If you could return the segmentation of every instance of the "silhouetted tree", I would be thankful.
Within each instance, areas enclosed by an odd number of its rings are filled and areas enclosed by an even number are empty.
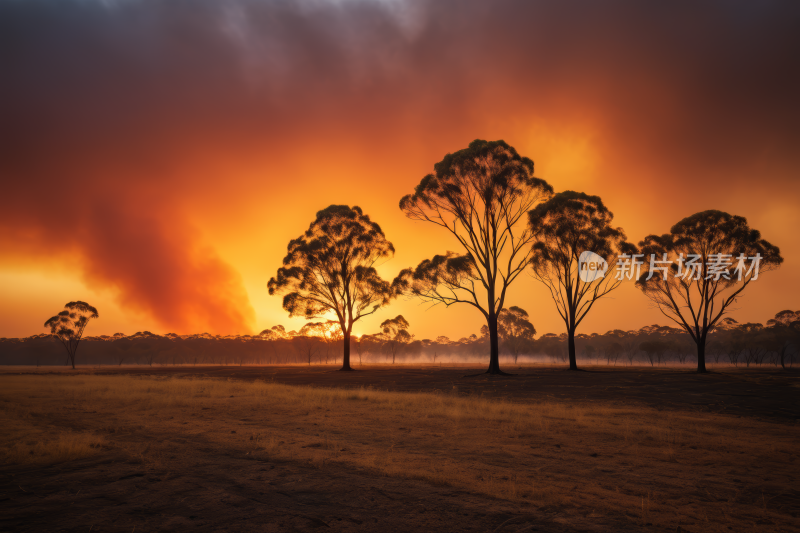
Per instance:
[[[364,345],[363,340],[363,334],[361,337],[355,336],[351,336],[351,345],[354,346],[359,357],[359,366],[363,365],[362,357],[364,349]]]
[[[550,357],[553,363],[560,361],[565,362],[567,361],[566,334],[558,335],[551,333],[547,333],[542,335],[537,343],[538,350]]]
[[[519,356],[523,349],[530,346],[534,339],[536,332],[534,327],[529,320],[528,312],[516,306],[509,307],[511,308],[501,310],[498,316],[498,333],[505,346],[512,355],[516,364]]]
[[[749,227],[746,218],[715,210],[709,210],[694,214],[676,223],[666,235],[648,235],[639,244],[645,259],[637,285],[664,315],[684,329],[696,344],[698,357],[697,372],[706,372],[705,349],[708,336],[748,285],[757,278],[760,273],[777,268],[783,261],[778,247],[761,238],[760,232]]]
[[[380,277],[375,268],[377,262],[394,254],[394,247],[386,238],[381,228],[356,206],[332,205],[316,213],[316,219],[304,234],[288,243],[288,252],[276,277],[271,278],[268,285],[270,295],[284,294],[283,306],[291,316],[301,315],[309,319],[331,312],[335,313],[343,334],[343,370],[350,370],[350,336],[355,322],[385,306],[395,294],[391,285]]]
[[[278,359],[277,346],[278,342],[287,340],[291,337],[285,330],[284,326],[280,325],[276,325],[271,328],[263,330],[258,334],[268,345],[270,349],[270,359],[269,357],[270,364],[273,360],[277,363]]]
[[[606,346],[604,351],[607,361],[607,365],[613,363],[616,367],[616,363],[623,352],[623,347],[621,343],[617,342],[613,342]]]
[[[446,336],[438,336],[435,341],[436,345],[434,351],[433,362],[435,363],[439,351],[445,352],[449,353],[452,345],[452,341]]]
[[[322,331],[322,335],[326,344],[326,364],[329,351],[330,353],[330,348],[335,347],[338,342],[343,340],[343,336],[341,326],[337,321],[329,320],[324,323],[324,327]],[[334,364],[336,364],[336,357],[334,354]]]
[[[376,334],[365,334],[360,337],[360,347],[364,354],[373,354],[373,356],[381,353],[384,349],[384,342],[380,333]]]
[[[335,321],[330,320],[323,322],[311,322],[306,324],[300,331],[300,335],[306,335],[316,337],[319,341],[323,343],[325,352],[325,363],[328,363],[331,348],[343,337],[339,323]]]
[[[765,346],[769,340],[764,336],[764,326],[760,323],[747,323],[737,324],[731,331],[732,342],[739,348],[739,355],[744,357],[743,358],[747,368],[752,364],[762,364],[767,351]]]
[[[596,348],[592,345],[586,345],[584,348],[584,352],[588,360],[592,360],[590,359],[595,356],[596,352]]]
[[[767,321],[767,327],[770,328],[775,338],[774,340],[780,364],[785,369],[788,355],[796,353],[800,344],[800,310],[797,311],[786,310],[776,313],[774,318]],[[791,365],[793,362],[794,356],[789,359]]]
[[[271,328],[263,330],[259,335],[265,336],[271,338],[279,338],[284,339],[289,337],[289,334],[285,331],[285,327],[281,325],[276,325]]]
[[[388,319],[380,324],[381,334],[392,357],[392,362],[394,365],[396,356],[400,349],[405,345],[409,343],[413,340],[413,336],[407,331],[411,324],[401,315],[392,319]]]
[[[642,342],[638,348],[646,354],[651,365],[654,366],[654,363],[660,363],[663,357],[664,352],[668,349],[668,345],[664,341],[658,340],[651,341]]]
[[[434,173],[424,177],[411,194],[401,198],[400,208],[409,218],[431,222],[449,231],[463,248],[463,255],[451,252],[423,261],[414,269],[403,270],[396,280],[398,286],[425,300],[450,306],[459,302],[473,306],[484,315],[489,331],[490,361],[487,373],[500,374],[497,317],[504,304],[509,286],[528,265],[531,257],[530,246],[532,234],[520,219],[538,202],[549,197],[554,190],[547,182],[533,176],[534,162],[518,154],[515,149],[503,141],[474,140],[467,148],[446,156],[434,166]]]
[[[626,339],[621,343],[624,355],[628,360],[630,366],[632,366],[633,360],[635,359],[638,352],[638,344],[632,339]]]
[[[76,301],[67,303],[61,312],[47,320],[44,324],[45,327],[49,327],[51,335],[61,341],[68,353],[68,359],[74,370],[76,352],[84,331],[90,319],[99,318],[99,314],[95,308],[84,302],[80,301]]]
[[[564,191],[529,212],[529,228],[535,239],[531,264],[534,278],[545,284],[549,290],[567,330],[568,353],[570,370],[577,370],[575,343],[575,331],[596,302],[620,285],[624,278],[597,270],[579,270],[590,265],[589,261],[604,261],[606,265],[616,264],[619,255],[636,253],[635,247],[626,241],[624,230],[611,226],[613,215],[598,196],[590,196],[580,192]]]
[[[800,323],[800,310],[796,311],[784,310],[777,313],[774,318],[767,321],[767,326],[771,327],[779,325],[782,326],[790,326],[797,323]]]
[[[294,337],[295,342],[299,344],[299,348],[310,367],[314,356],[319,350],[322,339],[322,331],[325,327],[323,323],[319,322],[311,322],[304,325],[301,329],[298,335]]]
[[[132,348],[134,348],[139,354],[143,356],[148,365],[152,367],[153,364],[156,360],[160,354],[160,351],[146,341],[142,341],[140,340],[134,344]]]
[[[129,351],[131,347],[131,343],[126,340],[124,333],[117,333],[113,335],[114,341],[114,346],[117,350],[117,358],[118,366],[121,366],[125,360],[130,356]]]

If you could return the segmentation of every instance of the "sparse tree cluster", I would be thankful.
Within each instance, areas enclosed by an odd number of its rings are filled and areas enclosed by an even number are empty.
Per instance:
[[[355,348],[359,362],[441,361],[447,357],[489,357],[489,374],[502,374],[499,357],[505,353],[516,365],[521,357],[543,357],[578,370],[577,358],[612,365],[639,362],[653,366],[696,359],[698,372],[705,372],[709,360],[731,364],[792,366],[797,358],[800,311],[782,311],[764,324],[738,324],[729,315],[754,280],[784,262],[779,250],[748,225],[746,218],[711,209],[684,218],[663,235],[650,234],[636,245],[627,242],[624,229],[614,226],[613,216],[600,197],[574,191],[555,192],[550,184],[534,175],[534,162],[503,141],[474,140],[467,148],[446,155],[399,204],[407,218],[434,224],[447,232],[457,249],[422,260],[416,267],[403,269],[391,282],[382,278],[376,267],[394,255],[394,247],[378,224],[357,206],[331,205],[317,212],[307,231],[289,242],[283,264],[268,282],[269,294],[282,296],[286,312],[309,321],[296,332],[277,325],[254,336],[156,335],[149,332],[91,338],[91,345],[101,344],[116,364],[326,364],[342,355],[342,370],[351,370],[351,348]],[[403,315],[385,319],[377,332],[354,337],[353,326],[402,295],[447,307],[457,304],[473,307],[486,320],[479,333],[454,341],[442,336],[433,339],[416,339]],[[630,332],[614,330],[603,335],[578,333],[579,326],[600,301],[627,280],[634,284],[678,328],[653,326]],[[68,303],[64,310],[44,323],[51,335],[16,340],[0,339],[5,347],[36,346],[46,351],[55,339],[63,345],[73,369],[86,325],[99,314],[95,308],[81,301]],[[513,284],[524,272],[546,285],[565,328],[562,334],[548,333],[539,338],[527,312],[519,306],[506,307]]]
[[[255,335],[234,336],[157,334],[145,331],[126,336],[122,334],[82,337],[79,361],[83,365],[264,365],[325,364],[326,339],[317,333],[306,335],[298,331],[286,332],[283,326],[275,326]],[[800,363],[800,311],[785,310],[763,323],[739,323],[731,318],[724,318],[708,337],[706,354],[709,365],[732,365],[747,368],[766,366],[791,368]],[[588,364],[659,366],[696,363],[696,344],[683,328],[653,325],[630,331],[613,330],[603,334],[575,334],[575,349],[580,359]],[[532,362],[558,364],[568,364],[568,334],[547,333],[531,340],[529,336],[535,329],[518,309],[510,308],[500,312],[500,355],[507,363]],[[452,340],[442,335],[434,339],[413,339],[407,343],[395,346],[395,363],[426,364],[481,360],[488,351],[488,338],[484,333]],[[0,339],[0,364],[28,364],[63,365],[65,361],[62,343],[48,333],[21,339]],[[381,331],[350,338],[359,364],[383,364],[392,362],[392,348]],[[506,329],[507,316],[518,323],[519,334]],[[337,339],[329,347],[331,354],[340,353],[342,339]]]

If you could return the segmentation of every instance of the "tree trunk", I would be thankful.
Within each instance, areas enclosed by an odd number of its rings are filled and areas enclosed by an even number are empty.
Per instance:
[[[576,349],[575,344],[574,329],[570,328],[568,331],[568,345],[569,367],[570,370],[578,370],[576,359]]]
[[[503,374],[499,366],[499,343],[498,334],[497,317],[492,311],[489,315],[488,326],[489,330],[490,350],[490,363],[487,372],[489,374]]]
[[[705,348],[706,340],[704,336],[698,339],[697,346],[697,352],[698,360],[697,373],[706,373],[705,358]]]
[[[343,367],[339,370],[345,371],[349,371],[353,370],[350,365],[350,332],[343,329]]]

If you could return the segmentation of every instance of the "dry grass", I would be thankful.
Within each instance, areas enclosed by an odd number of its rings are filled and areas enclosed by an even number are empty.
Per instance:
[[[120,448],[166,470],[177,453],[191,454],[192,442],[210,443],[221,451],[261,459],[301,460],[321,469],[335,463],[395,477],[420,479],[548,509],[575,509],[591,514],[625,516],[645,526],[700,526],[702,531],[757,530],[771,531],[777,524],[794,531],[798,509],[796,441],[799,435],[796,427],[708,414],[667,412],[638,407],[623,408],[597,404],[573,405],[558,403],[519,404],[453,394],[399,393],[371,390],[343,390],[204,379],[168,379],[86,376],[0,376],[0,420],[7,429],[0,442],[1,460],[12,463],[53,462],[78,458],[107,445]]]
[[[3,396],[3,401],[0,405],[0,418],[4,432],[0,436],[0,463],[42,465],[63,462],[90,456],[101,449],[106,442],[104,437],[88,432],[80,432],[41,423],[47,417],[44,413],[28,409],[22,402],[9,400],[7,396]]]
[[[15,443],[5,450],[3,461],[12,463],[43,464],[57,463],[86,457],[95,453],[104,444],[104,439],[95,435],[82,433],[63,432],[51,438],[47,437]]]

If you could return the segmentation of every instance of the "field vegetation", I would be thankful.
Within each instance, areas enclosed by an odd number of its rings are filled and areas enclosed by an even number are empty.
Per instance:
[[[798,489],[797,426],[709,413],[659,411],[645,406],[622,406],[596,402],[543,402],[517,403],[473,395],[465,396],[455,388],[437,393],[422,393],[292,386],[273,382],[170,377],[98,376],[85,375],[0,375],[0,453],[5,467],[53,464],[93,455],[122,453],[153,471],[172,472],[187,468],[194,456],[199,465],[209,453],[248,459],[258,462],[300,462],[320,471],[335,466],[376,476],[419,480],[513,503],[519,508],[568,523],[590,520],[594,523],[619,522],[638,528],[684,527],[690,531],[797,531],[800,500]]]

